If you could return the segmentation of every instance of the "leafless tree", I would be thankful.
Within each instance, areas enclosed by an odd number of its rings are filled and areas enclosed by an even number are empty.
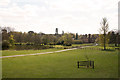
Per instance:
[[[107,18],[104,17],[101,22],[100,24],[101,24],[100,32],[102,36],[103,39],[101,40],[104,40],[100,42],[104,42],[101,44],[103,44],[104,48],[105,51],[106,49],[106,45],[107,39],[107,35],[109,27],[108,23]]]

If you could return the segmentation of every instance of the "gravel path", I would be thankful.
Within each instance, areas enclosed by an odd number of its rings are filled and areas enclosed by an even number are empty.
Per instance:
[[[1,56],[0,58],[4,58],[17,57],[25,56],[36,55],[45,54],[54,53],[67,51],[76,49],[78,48],[72,48],[70,49],[66,49],[57,51],[49,52],[39,53],[29,54],[17,55],[5,56]],[[88,46],[82,46],[84,47],[79,47],[81,48],[90,47]]]

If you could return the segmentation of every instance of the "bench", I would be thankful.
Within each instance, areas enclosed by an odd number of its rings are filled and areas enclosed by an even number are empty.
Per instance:
[[[78,68],[82,67],[89,68],[93,68],[94,70],[94,61],[78,61],[77,64]]]

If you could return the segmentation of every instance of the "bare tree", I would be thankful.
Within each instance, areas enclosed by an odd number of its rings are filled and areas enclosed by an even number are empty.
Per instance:
[[[15,30],[14,29],[13,27],[4,27],[2,28],[8,31],[6,32],[10,32]]]
[[[101,24],[100,22],[101,26],[100,30],[101,36],[99,37],[103,37],[99,39],[101,39],[100,43],[101,42],[102,45],[103,43],[104,49],[105,51],[106,49],[107,37],[107,35],[109,27],[108,23],[107,18],[104,17],[101,22]]]

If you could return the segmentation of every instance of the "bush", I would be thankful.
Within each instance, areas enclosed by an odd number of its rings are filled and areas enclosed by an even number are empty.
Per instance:
[[[9,41],[5,40],[2,42],[2,49],[4,50],[9,49],[10,45]]]
[[[80,40],[75,40],[74,39],[73,44],[81,44],[84,43]]]
[[[72,44],[63,44],[63,46],[72,46]]]

